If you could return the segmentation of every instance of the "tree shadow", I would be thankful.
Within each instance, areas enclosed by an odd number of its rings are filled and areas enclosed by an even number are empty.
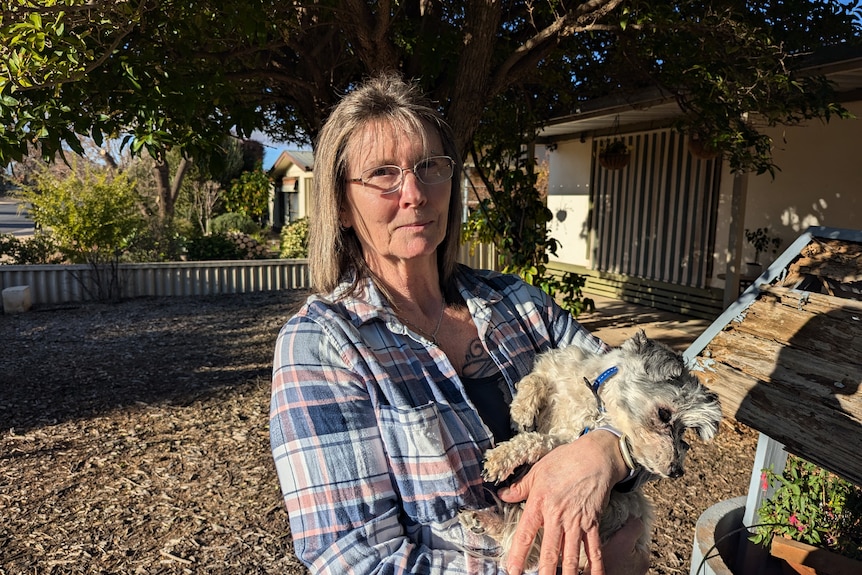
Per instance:
[[[307,295],[300,290],[195,297],[143,298],[113,304],[91,303],[43,309],[0,318],[0,430],[21,433],[37,427],[101,415],[137,404],[167,403],[183,405],[237,386],[259,385],[270,378],[273,349],[278,330]]]

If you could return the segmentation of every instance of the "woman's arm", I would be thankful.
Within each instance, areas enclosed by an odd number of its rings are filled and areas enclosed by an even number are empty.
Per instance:
[[[270,423],[271,445],[290,520],[297,556],[316,573],[371,573],[388,563],[392,573],[425,573],[434,574],[497,573],[492,561],[475,561],[462,551],[437,549],[415,543],[402,523],[404,514],[374,406],[366,384],[349,365],[356,357],[356,350],[332,337],[333,326],[294,317],[279,334],[275,352]]]

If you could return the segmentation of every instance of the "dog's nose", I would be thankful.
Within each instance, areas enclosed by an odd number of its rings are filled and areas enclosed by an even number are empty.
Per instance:
[[[668,476],[675,479],[683,476],[684,474],[684,469],[681,467],[677,466],[673,466],[670,470]]]

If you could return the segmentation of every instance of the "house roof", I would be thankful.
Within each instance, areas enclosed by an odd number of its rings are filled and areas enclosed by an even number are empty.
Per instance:
[[[672,94],[660,89],[649,89],[637,93],[610,96],[585,102],[572,114],[553,119],[539,132],[538,143],[546,143],[578,136],[603,135],[619,126],[645,130],[666,127],[682,113]],[[862,48],[840,46],[800,60],[797,67],[799,74],[807,76],[823,75],[833,82],[845,100],[862,99]]]
[[[275,178],[282,177],[293,164],[299,167],[304,171],[311,172],[313,169],[314,156],[312,151],[300,150],[284,150],[280,154],[269,171],[269,176]]]

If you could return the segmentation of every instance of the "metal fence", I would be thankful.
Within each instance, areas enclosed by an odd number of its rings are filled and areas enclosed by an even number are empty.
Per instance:
[[[213,295],[289,289],[307,289],[310,285],[307,261],[303,259],[268,259],[243,261],[124,263],[119,265],[116,276],[115,294],[122,298],[149,296],[180,296]],[[99,299],[100,287],[104,288],[105,274],[110,272],[84,264],[72,265],[0,265],[0,290],[16,286],[29,286],[32,305],[50,305]],[[496,253],[493,247],[483,245],[471,250],[469,246],[462,246],[460,261],[472,267],[491,269],[496,268]]]

